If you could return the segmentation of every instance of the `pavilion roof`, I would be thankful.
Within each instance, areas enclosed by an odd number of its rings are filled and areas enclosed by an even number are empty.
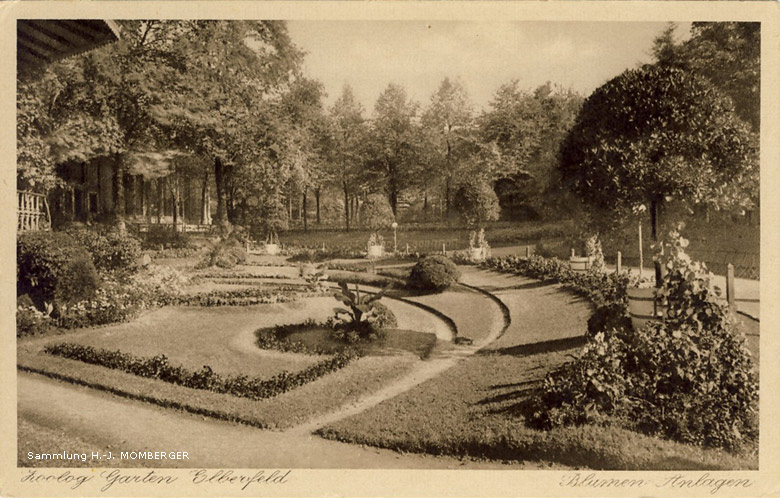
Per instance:
[[[17,23],[17,69],[19,76],[63,59],[90,50],[119,39],[120,35],[119,27],[113,21],[94,19],[79,19],[75,20],[59,19],[19,19]]]

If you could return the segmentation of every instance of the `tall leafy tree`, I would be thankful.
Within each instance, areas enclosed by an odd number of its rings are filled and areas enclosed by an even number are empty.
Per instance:
[[[472,129],[473,119],[472,105],[462,83],[445,78],[431,97],[430,103],[421,116],[421,128],[425,136],[425,144],[421,155],[427,156],[428,171],[440,179],[443,185],[443,197],[445,209],[445,215],[449,218],[452,199],[452,193],[459,169],[464,159],[473,147]]]
[[[690,39],[676,44],[674,34],[677,26],[672,23],[655,39],[653,51],[658,64],[678,68],[695,73],[706,78],[734,101],[736,113],[752,126],[753,130],[758,132],[760,124],[760,111],[761,25],[757,22],[694,22],[691,27]]]
[[[325,179],[325,157],[328,144],[328,126],[322,102],[324,91],[322,84],[317,81],[305,78],[298,78],[293,84],[289,93],[283,97],[281,109],[289,131],[285,149],[290,158],[292,173],[290,184],[293,193],[301,195],[302,211],[304,230],[308,230],[308,195],[311,189],[320,188]]]
[[[399,196],[403,190],[413,184],[417,163],[417,153],[419,142],[419,134],[417,122],[418,104],[408,98],[404,87],[391,83],[379,96],[375,104],[372,126],[371,143],[373,161],[368,166],[382,175],[384,180],[388,197],[394,216],[397,216],[397,211]]]
[[[292,43],[283,22],[269,21],[194,21],[187,24],[188,35],[177,44],[179,63],[164,66],[157,77],[176,91],[159,93],[155,116],[158,123],[165,127],[180,145],[200,155],[212,158],[217,198],[217,221],[224,226],[228,225],[232,201],[228,197],[234,176],[239,169],[249,167],[256,158],[253,144],[258,137],[266,135],[264,128],[274,121],[268,119],[264,109],[289,89],[289,83],[298,72],[302,54]],[[274,151],[269,155],[265,149],[262,154],[274,160]]]
[[[561,151],[560,171],[566,184],[587,203],[599,208],[613,210],[641,205],[649,207],[653,239],[657,240],[660,208],[668,197],[691,202],[721,202],[723,189],[741,175],[749,175],[757,165],[757,156],[748,126],[735,114],[732,102],[703,78],[675,68],[646,66],[639,69],[627,71],[599,88],[586,100],[574,126],[567,136]],[[656,266],[656,277],[660,282],[660,267]]]
[[[330,143],[327,163],[330,178],[344,196],[344,208],[345,230],[350,231],[350,203],[352,196],[356,194],[364,178],[363,168],[365,161],[365,142],[368,136],[368,126],[363,114],[364,110],[353,94],[352,88],[345,84],[341,94],[330,110]]]
[[[757,22],[696,22],[691,25],[690,38],[680,43],[675,42],[676,25],[672,23],[656,38],[653,51],[659,65],[678,68],[702,76],[731,98],[737,115],[750,125],[757,141],[760,130],[761,25]],[[750,214],[759,203],[759,172],[757,168],[749,175],[740,175],[738,182],[732,182],[723,194],[730,197],[735,207]],[[753,193],[746,197],[745,192]]]
[[[559,193],[554,191],[557,184],[557,157],[561,142],[573,124],[582,102],[582,97],[572,91],[554,87],[549,82],[539,86],[532,92],[523,91],[516,80],[499,88],[490,104],[490,108],[480,117],[480,137],[483,142],[493,144],[498,152],[498,163],[496,169],[496,187],[500,190],[505,201],[524,205],[538,211],[558,197]]]

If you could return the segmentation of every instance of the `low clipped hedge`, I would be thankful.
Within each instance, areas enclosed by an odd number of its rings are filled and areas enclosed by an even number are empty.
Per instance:
[[[460,273],[454,263],[446,257],[441,255],[434,255],[423,258],[411,268],[407,282],[409,288],[426,291],[435,291],[440,292],[456,284],[460,278]]]
[[[638,283],[639,279],[629,273],[610,273],[593,270],[582,273],[572,271],[569,262],[554,258],[545,258],[535,254],[528,257],[509,256],[488,258],[480,267],[502,272],[519,274],[545,282],[563,284],[566,289],[588,298],[597,307],[606,306],[616,303],[627,306],[627,288]]]
[[[142,377],[158,379],[172,384],[257,400],[273,397],[314,381],[327,374],[339,370],[359,357],[351,349],[338,353],[299,372],[293,373],[284,371],[268,379],[252,378],[245,376],[222,376],[216,373],[207,365],[200,370],[192,371],[180,366],[171,365],[165,355],[160,355],[149,358],[138,357],[118,350],[112,351],[71,343],[62,343],[45,346],[44,352],[51,355],[83,362],[121,371]]]
[[[212,307],[219,306],[245,306],[261,304],[286,303],[295,301],[304,295],[300,291],[300,287],[292,286],[281,286],[272,290],[256,287],[225,291],[213,291],[206,293],[176,296],[171,298],[168,304],[175,305]]]

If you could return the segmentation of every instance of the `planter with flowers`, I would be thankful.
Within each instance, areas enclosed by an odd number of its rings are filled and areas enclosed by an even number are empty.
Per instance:
[[[389,229],[395,220],[392,210],[386,198],[380,194],[371,194],[366,200],[360,208],[360,212],[361,224],[372,231],[367,244],[367,257],[371,259],[381,258],[385,255],[384,240],[379,231]]]
[[[500,212],[500,208],[497,196],[488,181],[479,177],[471,177],[463,182],[457,190],[455,196],[455,207],[471,230],[469,241],[469,256],[472,261],[477,262],[484,261],[489,255],[490,248],[485,237],[484,226],[487,222],[497,220]]]

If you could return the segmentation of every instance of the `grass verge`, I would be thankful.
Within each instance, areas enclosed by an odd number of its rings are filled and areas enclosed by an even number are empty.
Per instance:
[[[529,392],[551,366],[562,363],[575,349],[568,348],[538,355],[516,356],[497,354],[479,355],[463,361],[445,373],[396,398],[384,402],[365,412],[321,429],[318,434],[330,439],[391,449],[399,451],[514,461],[548,461],[571,466],[616,470],[700,470],[757,469],[757,458],[753,456],[736,456],[721,451],[707,450],[611,427],[587,426],[561,428],[546,432],[527,428],[522,417],[523,404]]]
[[[160,380],[144,378],[99,366],[39,353],[21,352],[18,356],[18,368],[23,371],[41,374],[52,378],[129,398],[227,421],[237,422],[265,429],[276,429],[294,426],[311,418],[334,410],[380,388],[383,384],[408,372],[418,360],[412,355],[389,356],[359,359],[342,369],[303,386],[270,399],[255,400],[174,385]]]

